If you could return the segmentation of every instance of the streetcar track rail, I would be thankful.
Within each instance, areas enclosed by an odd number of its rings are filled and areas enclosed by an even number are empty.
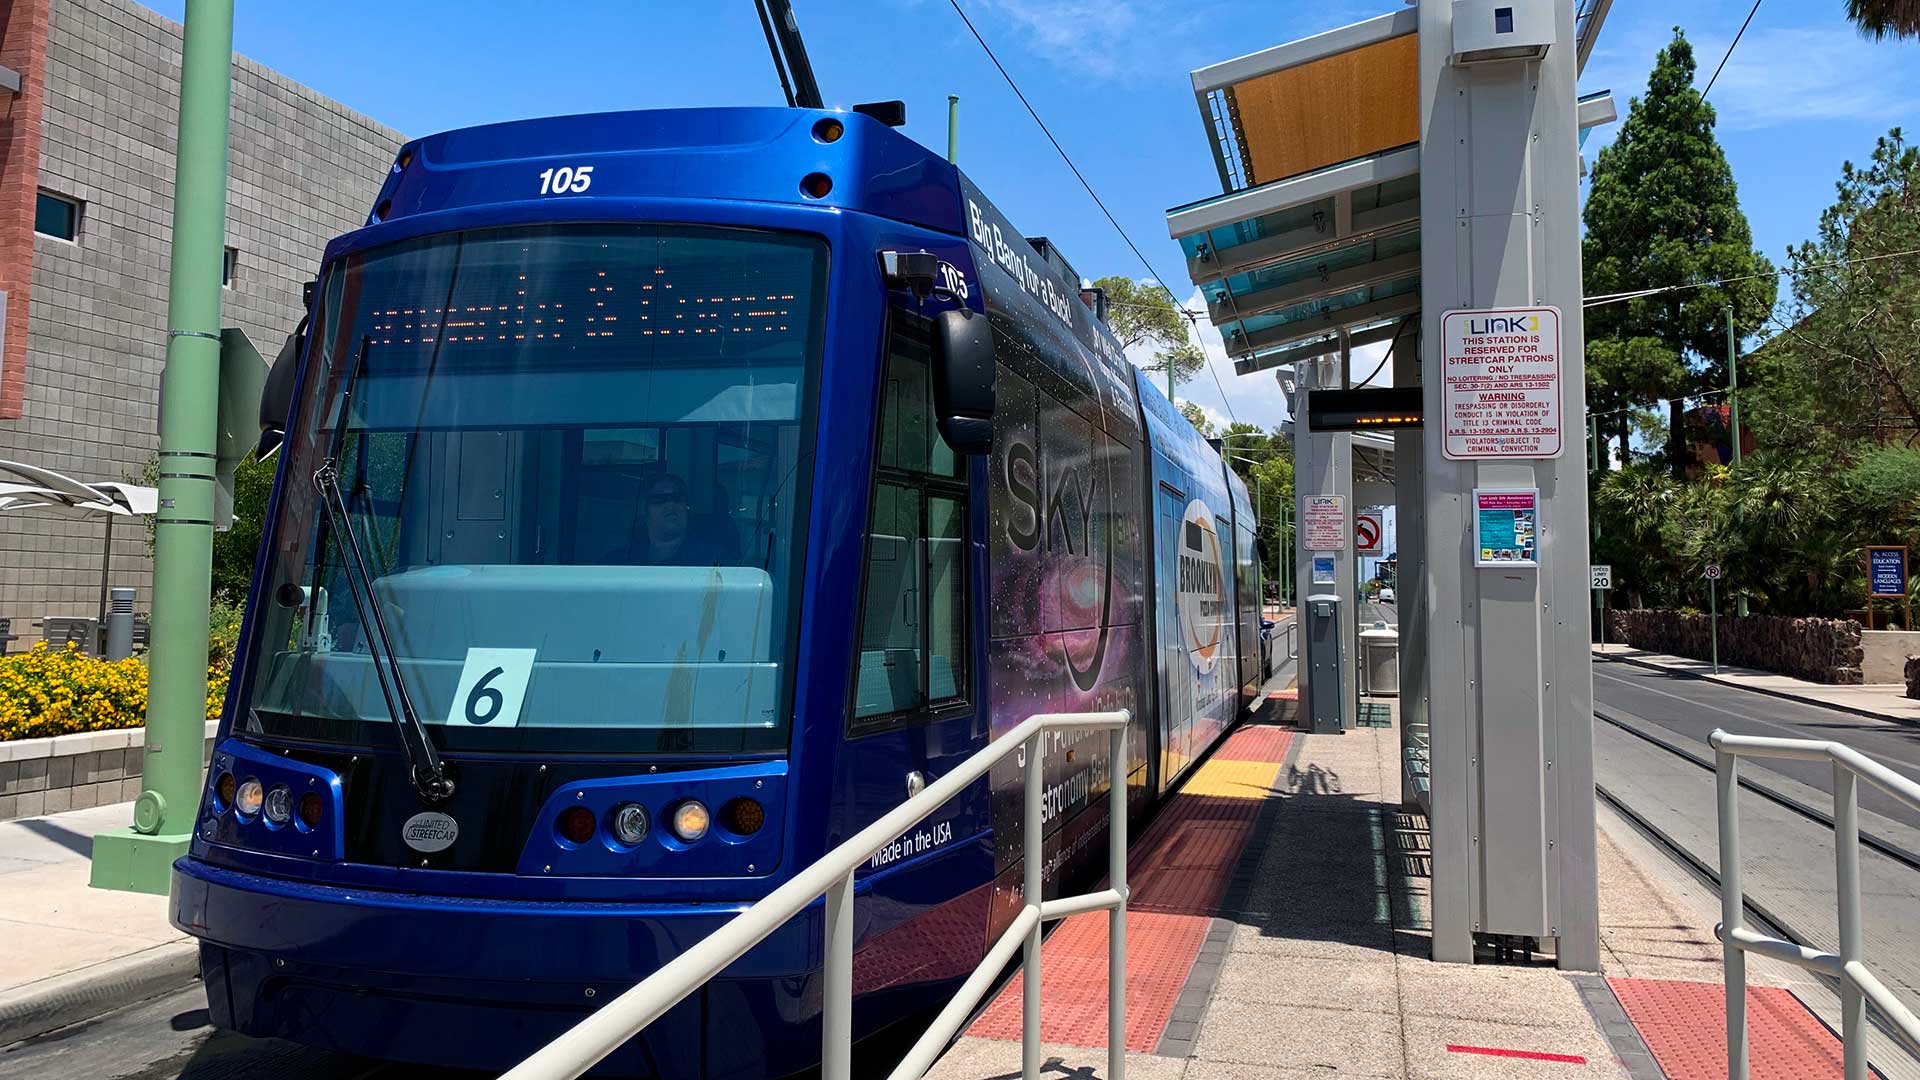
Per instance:
[[[1596,780],[1595,792],[1637,831],[1676,860],[1717,895],[1721,889],[1719,870]],[[1813,939],[1797,930],[1748,891],[1743,895],[1743,909],[1750,918],[1750,927],[1809,949],[1823,948]],[[1832,817],[1798,800],[1761,786],[1744,776],[1738,778],[1739,786],[1828,828],[1834,827]],[[1594,717],[1713,772],[1716,765],[1689,750],[1594,709]],[[1868,1025],[1920,1062],[1920,1045],[1913,1044],[1899,1028],[1889,1025],[1876,1009],[1867,1010]],[[1860,843],[1910,869],[1920,870],[1920,857],[1905,848],[1862,833]],[[1838,997],[1842,986],[1839,979],[1809,971],[1804,976]],[[1838,1039],[1840,1035],[1827,1020],[1809,1006],[1808,1011]],[[1870,1063],[1882,1076],[1887,1073]]]
[[[1717,769],[1714,760],[1613,716],[1606,715],[1597,708],[1593,711],[1595,718],[1681,757],[1712,773]],[[1743,772],[1738,778],[1739,786],[1791,811],[1818,823],[1830,830],[1836,826],[1832,814],[1758,783]],[[1913,870],[1920,870],[1920,853],[1862,830],[1859,838],[1863,845]]]

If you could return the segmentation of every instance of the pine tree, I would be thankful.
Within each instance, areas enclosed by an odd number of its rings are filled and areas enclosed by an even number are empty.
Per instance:
[[[1694,86],[1697,66],[1691,45],[1677,27],[1673,41],[1659,53],[1645,95],[1634,99],[1616,140],[1597,155],[1585,211],[1584,282],[1588,297],[1744,277],[1726,285],[1679,290],[1587,309],[1585,321],[1591,408],[1603,416],[1603,430],[1620,440],[1624,459],[1628,413],[1616,411],[1725,386],[1727,342],[1726,309],[1732,306],[1736,326],[1751,334],[1771,312],[1778,287],[1768,260],[1753,248],[1750,225],[1739,207],[1732,171],[1713,133],[1715,113]],[[1683,401],[1672,401],[1666,458],[1676,475],[1686,466]]]

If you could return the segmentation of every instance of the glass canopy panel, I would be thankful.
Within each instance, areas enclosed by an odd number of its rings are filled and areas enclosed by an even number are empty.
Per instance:
[[[1414,274],[1367,288],[1357,289],[1289,307],[1280,311],[1220,323],[1222,334],[1230,339],[1236,336],[1249,336],[1268,330],[1399,296],[1417,294],[1419,290],[1419,276]]]
[[[1214,303],[1222,302],[1219,294],[1223,288],[1235,298],[1324,276],[1418,251],[1419,235],[1416,228],[1327,252],[1320,252],[1227,277],[1206,287],[1207,294]]]

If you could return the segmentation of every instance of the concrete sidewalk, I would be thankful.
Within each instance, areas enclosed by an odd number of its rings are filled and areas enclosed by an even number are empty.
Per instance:
[[[1906,698],[1902,684],[1884,684],[1845,686],[1821,684],[1756,669],[1721,664],[1717,675],[1710,662],[1635,649],[1627,644],[1594,645],[1594,655],[1709,681],[1738,688],[1867,717],[1920,726],[1920,700]]]
[[[126,825],[133,819],[131,802],[0,823],[0,940],[7,944],[0,952],[0,1046],[93,1016],[187,983],[197,972],[197,951],[190,939],[169,925],[168,897],[93,889],[88,885],[93,835]]]
[[[1425,820],[1400,810],[1398,732],[1384,727],[1330,735],[1294,734],[1291,758],[1275,769],[1267,801],[1239,865],[1247,887],[1230,892],[1212,913],[1209,941],[1179,997],[1183,1007],[1198,1011],[1197,1031],[1177,1052],[1129,1053],[1128,1074],[1136,1080],[1290,1080],[1329,1075],[1450,1080],[1483,1077],[1660,1077],[1659,1069],[1601,978],[1571,977],[1545,966],[1442,965],[1431,962]],[[1639,874],[1619,884],[1630,918],[1604,935],[1609,958],[1667,978],[1718,979],[1718,951],[1710,936],[1684,929]],[[1018,1073],[1019,1042],[971,1036],[962,1039],[935,1065],[932,1080],[988,1080]],[[1050,1044],[1044,1050],[1047,1073],[1088,1080],[1106,1075],[1102,1047]],[[1603,867],[1618,867],[1625,861],[1603,840]],[[1103,993],[1090,986],[1066,993]]]

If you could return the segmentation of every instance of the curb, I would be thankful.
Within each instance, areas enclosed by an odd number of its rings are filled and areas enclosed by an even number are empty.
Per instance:
[[[1712,675],[1686,671],[1631,657],[1594,652],[1595,659],[1622,662],[1674,676],[1711,682],[1726,687],[1867,718],[1894,723],[1909,727],[1920,727],[1920,718],[1912,718],[1824,700],[1774,689],[1734,683]]]
[[[187,940],[151,947],[135,954],[38,981],[0,994],[0,1047],[28,1039],[185,986],[198,977],[198,941]]]

